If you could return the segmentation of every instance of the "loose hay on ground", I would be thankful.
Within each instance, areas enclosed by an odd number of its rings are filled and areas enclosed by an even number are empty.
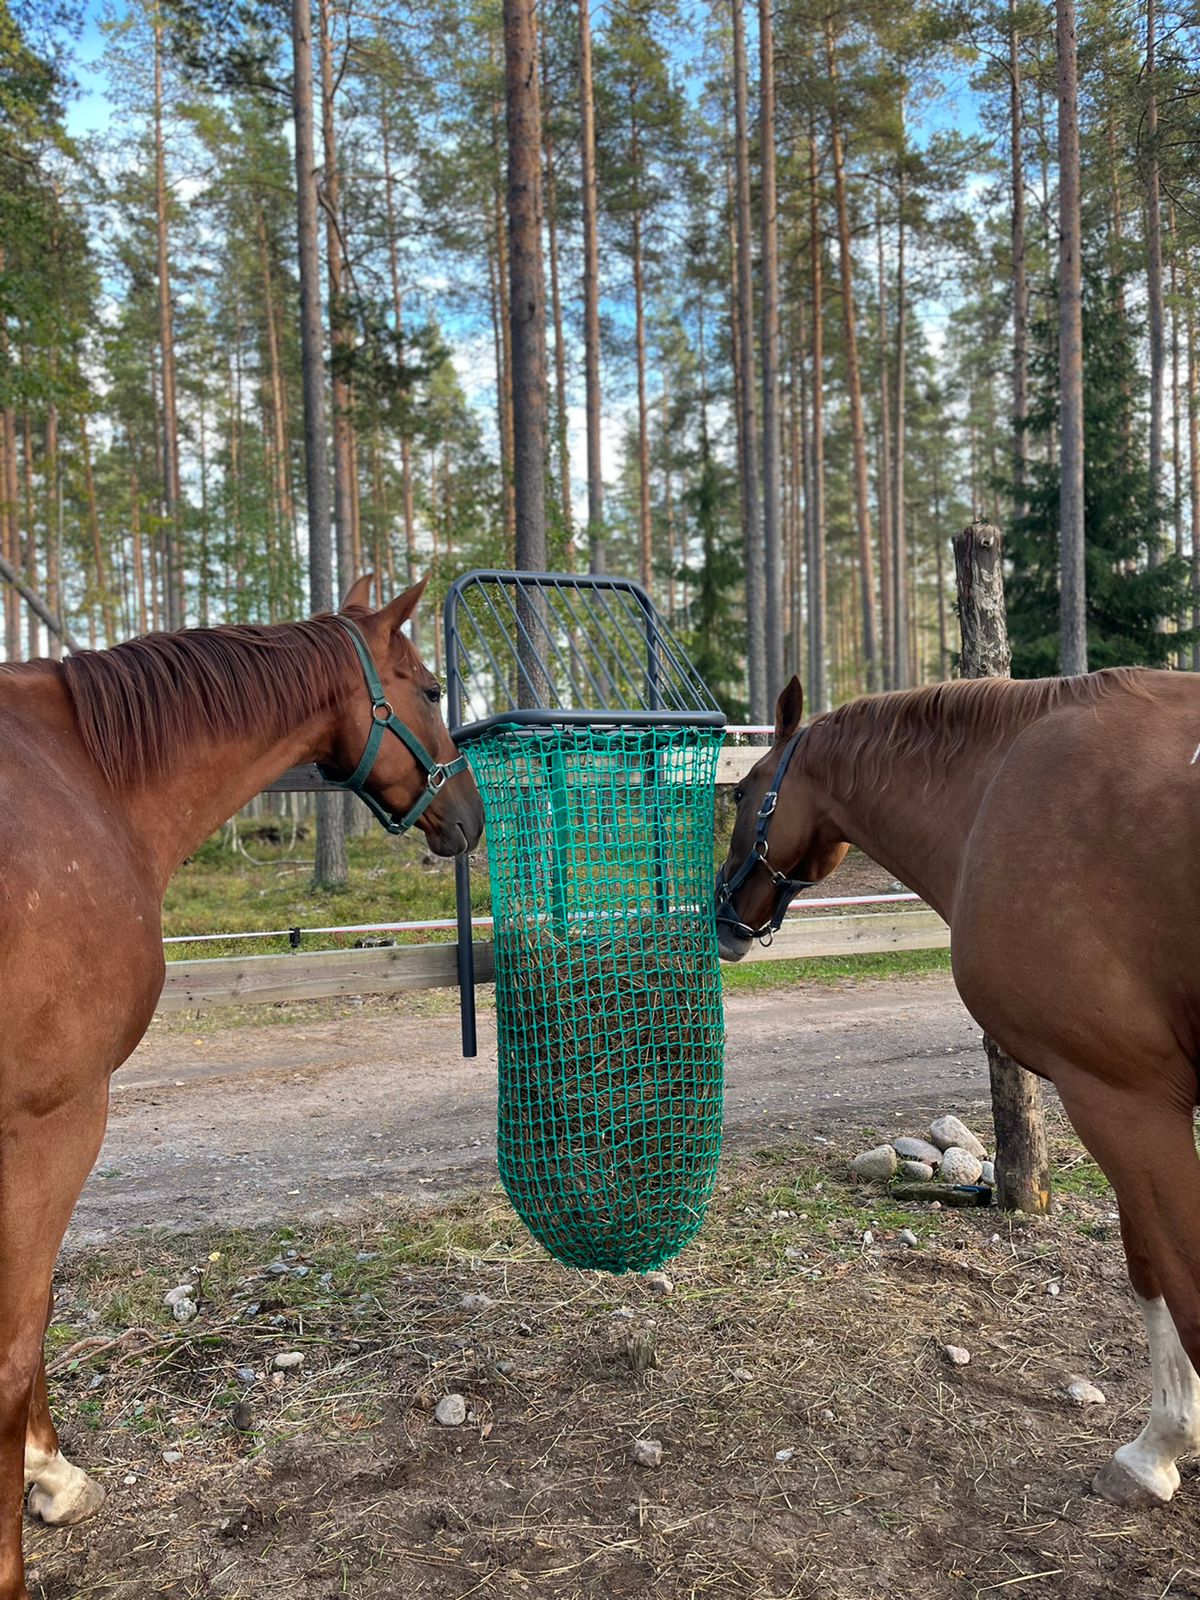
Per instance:
[[[136,1242],[69,1261],[51,1348],[66,1359],[53,1382],[69,1445],[111,1492],[103,1518],[67,1533],[26,1525],[38,1600],[221,1596],[230,1600],[501,1596],[855,1600],[919,1587],[954,1600],[1036,1593],[1071,1600],[1199,1595],[1200,1482],[1193,1470],[1170,1511],[1118,1512],[1087,1496],[1087,1478],[1110,1449],[1137,1429],[1147,1390],[1143,1338],[1122,1274],[1112,1201],[1076,1166],[1052,1222],[1010,1222],[994,1214],[906,1212],[839,1180],[861,1130],[845,1128],[831,1145],[767,1151],[724,1168],[708,1226],[674,1268],[675,1294],[664,1301],[639,1281],[568,1272],[545,1259],[494,1192],[425,1214],[382,1214],[366,1227]],[[198,1319],[178,1329],[161,1303],[164,1290],[203,1275]],[[1076,1372],[1101,1384],[1110,1404],[1080,1412],[1062,1390]],[[439,1429],[432,1408],[451,1389],[467,1398],[468,1423]],[[661,1440],[663,1465],[649,1474],[627,1460],[634,1438]],[[636,1329],[652,1339],[655,1363],[638,1369],[627,1352]],[[268,1375],[279,1350],[303,1350],[300,1372]],[[248,1394],[254,1419],[249,1433],[232,1427],[230,1409]],[[950,1341],[971,1349],[970,1366],[950,1369],[941,1350]],[[493,1304],[464,1312],[462,1296],[483,1291]],[[901,1226],[922,1237],[917,1251],[895,1243]]]

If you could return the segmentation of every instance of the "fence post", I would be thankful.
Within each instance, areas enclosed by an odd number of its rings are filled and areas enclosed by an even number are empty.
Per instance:
[[[997,1199],[1001,1208],[1045,1215],[1050,1210],[1051,1180],[1038,1079],[1006,1055],[986,1032],[983,1041],[989,1067],[996,1140]],[[1009,677],[1011,656],[1007,633],[1002,564],[1002,540],[999,530],[986,522],[974,521],[953,539],[962,650],[961,671],[963,678]]]

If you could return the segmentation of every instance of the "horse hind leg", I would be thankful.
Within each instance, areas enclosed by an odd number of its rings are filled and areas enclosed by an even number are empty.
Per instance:
[[[106,1496],[102,1487],[62,1454],[57,1433],[50,1412],[43,1354],[33,1386],[26,1435],[24,1462],[24,1482],[29,1492],[27,1504],[30,1511],[48,1525],[70,1525],[83,1521],[99,1510]],[[46,1321],[47,1328],[53,1314],[53,1296],[51,1292]]]
[[[1195,1149],[1192,1111],[1180,1098],[1118,1090],[1094,1083],[1077,1087],[1058,1085],[1071,1120],[1113,1184],[1120,1206],[1122,1236],[1131,1282],[1147,1332],[1151,1370],[1150,1414],[1137,1438],[1120,1447],[1092,1481],[1095,1492],[1113,1503],[1132,1507],[1170,1502],[1180,1484],[1177,1460],[1200,1451],[1200,1290],[1195,1271],[1200,1260],[1200,1164]]]

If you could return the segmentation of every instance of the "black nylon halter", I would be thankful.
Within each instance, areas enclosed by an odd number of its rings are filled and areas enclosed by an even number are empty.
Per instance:
[[[716,922],[731,929],[741,937],[770,943],[772,936],[780,927],[791,901],[798,892],[812,886],[812,881],[790,878],[773,867],[768,858],[768,834],[771,819],[775,812],[781,787],[799,744],[807,729],[802,727],[793,734],[782,752],[770,785],[764,796],[757,814],[755,839],[750,851],[733,877],[726,880],[723,866],[718,876],[716,890]],[[758,866],[765,870],[775,888],[775,900],[770,916],[756,928],[739,919],[733,911],[732,899]]]

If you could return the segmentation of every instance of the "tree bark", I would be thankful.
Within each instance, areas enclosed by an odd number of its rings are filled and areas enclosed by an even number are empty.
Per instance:
[[[322,89],[323,205],[325,220],[329,309],[333,440],[334,516],[338,592],[345,593],[357,577],[354,552],[356,543],[351,435],[351,393],[346,371],[352,347],[352,336],[345,304],[345,248],[342,234],[336,121],[334,112],[335,80],[329,18],[331,0],[317,0]]]
[[[828,710],[830,705],[827,668],[827,582],[824,433],[824,371],[823,241],[820,223],[820,177],[815,118],[810,116],[809,132],[811,337],[812,357],[811,457],[806,508],[808,512],[808,655],[809,699],[815,712]]]
[[[638,412],[638,480],[639,580],[646,593],[653,593],[653,549],[651,503],[649,425],[646,374],[646,346],[641,211],[635,207],[632,218],[633,273],[635,312],[635,351]]]
[[[1012,267],[1012,325],[1013,329],[1012,384],[1014,509],[1019,517],[1027,511],[1026,486],[1029,451],[1028,406],[1028,301],[1022,87],[1019,44],[1020,38],[1016,24],[1017,0],[1009,0],[1011,205]]]
[[[579,28],[580,126],[584,266],[583,283],[584,305],[584,339],[588,501],[588,541],[590,570],[595,574],[606,571],[603,470],[602,466],[598,214],[593,75],[589,0],[578,0]]]
[[[81,412],[79,417],[80,439],[84,470],[86,505],[96,592],[101,614],[105,646],[111,646],[116,642],[113,607],[101,529],[95,485],[89,434],[86,415]]]
[[[173,318],[170,282],[168,212],[165,172],[165,151],[162,124],[163,93],[162,70],[162,22],[156,17],[154,28],[154,134],[159,335],[161,359],[163,445],[162,449],[163,491],[166,522],[164,545],[166,568],[164,576],[167,629],[183,627],[184,616],[182,560],[180,545],[180,465]]]
[[[1065,675],[1087,672],[1083,398],[1082,383],[1082,319],[1080,169],[1076,21],[1074,0],[1056,0],[1058,122],[1060,178],[1059,317],[1060,434],[1060,671]]]
[[[906,273],[906,220],[907,176],[904,161],[907,143],[902,141],[898,193],[896,343],[896,387],[894,484],[892,500],[893,526],[893,577],[895,600],[893,635],[894,658],[892,684],[894,688],[906,687],[911,681],[909,662],[909,599],[906,500],[907,347],[908,287]],[[907,141],[903,129],[904,104],[901,100],[902,140]]]
[[[330,483],[325,404],[325,381],[321,308],[312,65],[311,0],[292,0],[293,71],[293,110],[297,183],[298,239],[309,565],[310,606],[314,612],[330,611],[334,607],[330,515]],[[313,882],[322,887],[344,883],[348,877],[342,796],[323,792],[317,796],[317,833]]]
[[[735,133],[736,318],[738,329],[740,479],[745,571],[747,662],[751,722],[766,723],[769,714],[766,651],[765,597],[766,579],[763,565],[758,446],[758,418],[755,389],[753,277],[748,112],[747,60],[743,0],[732,0]]]
[[[837,67],[832,19],[826,19],[825,32],[828,75],[836,96],[830,112],[831,153],[833,159],[839,240],[844,336],[846,349],[847,381],[853,451],[853,471],[861,594],[862,648],[869,691],[880,688],[880,663],[876,622],[873,558],[865,426],[858,344],[847,188],[840,118],[836,103]]]
[[[1188,423],[1191,525],[1191,626],[1196,635],[1191,646],[1191,670],[1200,673],[1200,353],[1197,348],[1197,332],[1194,311],[1194,272],[1189,259],[1186,275],[1186,329],[1188,353]]]
[[[877,470],[877,494],[879,522],[881,642],[882,658],[881,686],[885,689],[894,687],[895,614],[898,602],[903,605],[903,594],[897,592],[893,570],[892,463],[890,376],[888,354],[890,340],[882,215],[877,209],[876,219],[880,366],[880,434]]]
[[[544,570],[546,563],[545,486],[546,444],[546,375],[545,290],[541,238],[540,173],[541,141],[535,0],[504,0],[506,106],[508,142],[508,209],[513,367],[514,448],[514,485],[516,508],[515,559],[519,570]]]
[[[996,1138],[997,1201],[1002,1209],[1044,1214],[1050,1211],[1051,1180],[1039,1085],[1035,1077],[1009,1058],[986,1033],[983,1041],[989,1064]],[[1000,532],[987,523],[971,523],[954,541],[964,678],[1009,677],[1011,658],[1007,635]]]
[[[547,51],[542,53],[543,98],[543,145],[545,176],[545,210],[550,272],[551,305],[554,335],[555,407],[554,434],[567,571],[575,569],[575,552],[567,407],[566,374],[566,354],[559,271],[557,176],[551,112]]]
[[[1148,92],[1146,119],[1148,151],[1146,191],[1147,239],[1147,285],[1150,377],[1149,469],[1152,494],[1156,501],[1162,490],[1163,458],[1163,400],[1165,357],[1165,334],[1159,158],[1158,153],[1158,109],[1156,83],[1156,0],[1147,0],[1147,24],[1146,69]],[[1162,555],[1157,521],[1148,543],[1148,558],[1151,565],[1156,564]]]
[[[780,348],[779,269],[773,0],[759,0],[762,326],[763,449],[763,545],[765,596],[765,668],[768,705],[784,684],[783,539],[781,517],[782,452],[780,410]]]

